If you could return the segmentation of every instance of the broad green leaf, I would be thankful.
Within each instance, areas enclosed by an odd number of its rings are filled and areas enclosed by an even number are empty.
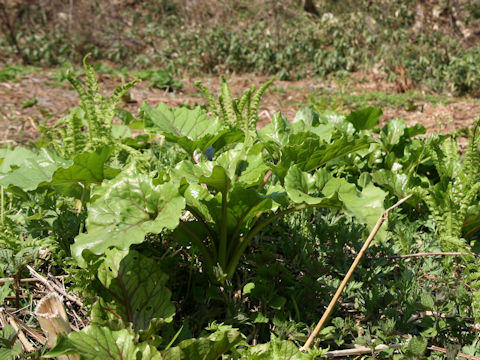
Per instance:
[[[207,222],[212,222],[216,220],[219,213],[219,209],[221,205],[220,199],[217,198],[210,194],[208,190],[204,187],[199,184],[190,184],[187,188],[184,193],[185,200],[188,207],[192,208]]]
[[[304,106],[299,109],[296,113],[294,118],[292,122],[294,123],[298,122],[302,122],[310,126],[311,127],[315,126],[319,124],[319,115],[315,112],[311,106]]]
[[[91,197],[98,198],[89,208],[88,216],[86,224],[87,233],[78,235],[72,247],[72,253],[77,259],[81,259],[82,250],[88,249],[95,254],[103,254],[110,246],[121,250],[128,249],[130,245],[143,242],[146,234],[151,233],[158,233],[165,229],[173,229],[177,226],[185,204],[183,197],[179,193],[177,187],[170,183],[154,186],[150,176],[138,173],[133,169],[128,169],[113,179],[104,181],[102,186],[97,187]]]
[[[235,224],[241,223],[243,224],[243,228],[248,229],[251,221],[257,214],[266,212],[270,210],[274,207],[272,199],[261,190],[252,188],[246,189],[240,184],[236,183],[229,195],[228,200],[228,211],[235,220]]]
[[[322,168],[313,175],[306,172],[303,172],[295,165],[289,169],[285,178],[285,188],[287,193],[294,202],[298,204],[306,203],[304,204],[314,205],[337,208],[341,208],[342,205],[333,193],[328,197],[322,196],[320,192],[329,179],[329,175]]]
[[[259,144],[258,144],[252,148],[247,155],[242,157],[237,164],[236,171],[236,182],[241,182],[245,186],[258,186],[263,180],[265,176],[269,169],[269,167],[265,164],[262,152],[263,147]]]
[[[98,270],[98,278],[111,295],[114,300],[106,303],[101,302],[101,306],[113,311],[125,321],[133,323],[133,328],[137,331],[147,329],[152,319],[160,319],[166,322],[171,322],[175,313],[175,307],[170,301],[171,292],[165,286],[168,276],[160,270],[157,262],[133,250],[123,251],[113,249],[106,251],[106,257]]]
[[[147,104],[142,104],[141,109],[144,120],[145,131],[156,132],[165,136],[166,140],[177,143],[191,155],[199,148],[204,153],[211,145],[215,152],[227,144],[235,143],[242,140],[244,136],[243,132],[239,130],[222,129],[222,125],[218,120],[214,120],[208,117],[204,110],[198,107],[193,109],[174,107],[170,108],[164,104],[157,105],[157,108],[152,108]]]
[[[288,141],[289,134],[293,132],[291,124],[289,123],[287,119],[283,117],[280,113],[276,113],[273,117],[271,122],[263,128],[257,131],[259,137],[263,143],[271,142],[280,145],[285,145]]]
[[[318,115],[320,123],[325,124],[331,124],[335,126],[340,131],[345,134],[351,135],[355,133],[355,129],[352,123],[346,120],[345,116],[330,110],[328,110]]]
[[[18,339],[18,334],[16,330],[11,326],[7,324],[3,324],[3,326],[0,330],[0,360],[6,360],[15,359],[23,352],[23,348],[21,343]],[[1,302],[3,303],[3,298]]]
[[[217,360],[224,354],[231,350],[236,344],[242,340],[242,334],[236,330],[232,329],[225,331],[218,331],[206,337],[195,339],[195,338],[186,340],[182,342],[177,346],[160,352],[162,359],[175,360],[181,360],[185,359],[194,360]]]
[[[170,134],[164,134],[166,140],[172,142],[176,143],[182,147],[186,151],[191,155],[198,149],[205,153],[210,146],[213,150],[213,154],[227,144],[235,143],[241,141],[245,134],[241,131],[232,130],[228,129],[220,130],[214,135],[212,134],[208,134],[196,140],[192,140],[186,137],[181,137]]]
[[[198,183],[198,179],[205,174],[211,174],[213,167],[213,162],[207,162],[199,164],[196,164],[189,160],[185,160],[178,163],[171,171],[171,176],[173,180],[179,181],[184,178],[189,183]]]
[[[372,129],[377,126],[379,122],[379,118],[383,115],[382,110],[379,108],[369,107],[362,109],[351,112],[346,118],[346,120],[353,124],[357,131],[362,130],[368,130]]]
[[[255,346],[248,349],[246,356],[249,360],[298,360],[309,359],[310,357],[300,351],[296,345],[292,342],[288,341],[273,340],[267,343]]]
[[[101,184],[103,180],[107,177],[105,172],[106,170],[111,174],[117,174],[121,171],[117,169],[107,169],[105,164],[114,149],[108,147],[101,147],[94,151],[83,153],[74,157],[72,167],[58,169],[53,175],[52,180],[49,185],[54,187],[56,191],[62,194],[80,199],[88,199],[88,187],[94,184]]]
[[[279,113],[275,114],[271,122],[262,129],[258,131],[258,135],[264,145],[271,151],[278,149],[289,143],[289,136],[292,134],[309,133],[317,135],[320,140],[330,142],[334,131],[336,127],[334,123],[319,124],[318,119],[318,115],[309,108],[303,108],[297,113],[293,122],[291,123],[283,117]]]
[[[94,360],[98,359],[107,360],[136,360],[139,350],[134,343],[134,335],[125,329],[117,331],[113,331],[108,328],[94,325],[90,325],[79,332],[73,332],[68,335],[60,334],[54,347],[44,356],[48,358],[54,358],[61,355],[70,354],[79,354],[82,360]]]
[[[144,117],[145,129],[155,130],[167,134],[171,134],[180,137],[186,136],[190,139],[195,140],[207,134],[214,134],[220,129],[221,123],[210,119],[202,109],[198,107],[194,109],[182,108],[170,108],[165,104],[159,104],[155,109],[145,103],[140,107]]]
[[[413,136],[424,134],[426,133],[426,129],[422,124],[418,124],[418,123],[414,125],[405,129],[405,137],[408,138],[415,137]]]
[[[314,134],[309,135],[303,134],[296,134],[290,137],[290,144],[283,148],[279,163],[271,168],[272,170],[282,181],[286,175],[289,168],[296,164],[300,170],[310,172],[324,165],[328,162],[364,148],[368,148],[370,142],[366,137],[358,139],[342,137],[330,143],[323,142]]]
[[[113,138],[118,139],[122,139],[131,137],[131,130],[129,126],[120,124],[116,124],[112,125],[112,134]]]
[[[394,119],[389,121],[382,130],[381,135],[381,139],[385,147],[389,150],[395,145],[398,144],[405,132],[406,126],[402,119]]]
[[[420,302],[423,307],[427,310],[433,310],[434,308],[434,300],[432,296],[428,293],[422,293],[420,298]]]
[[[330,142],[333,134],[337,128],[336,124],[332,122],[328,122],[325,124],[320,123],[319,119],[319,115],[310,107],[302,107],[296,114],[294,119],[292,123],[292,127],[296,133],[303,132],[311,132],[319,136],[322,141]]]
[[[400,198],[405,197],[410,189],[407,175],[402,173],[393,172],[389,170],[383,170],[383,169],[373,173],[372,176],[373,181],[377,184],[388,189],[391,192]]]
[[[41,183],[50,181],[55,171],[60,168],[66,168],[70,166],[72,162],[59,157],[53,153],[43,149],[37,154],[31,151],[18,147],[4,154],[3,162],[0,166],[0,185],[6,186],[13,185],[18,187],[25,191],[35,190]]]
[[[325,196],[330,196],[336,193],[338,194],[338,198],[342,201],[345,212],[353,217],[361,223],[366,224],[369,230],[373,228],[384,211],[384,201],[386,194],[384,191],[370,183],[363,188],[361,192],[357,190],[356,186],[341,178],[331,178],[323,188],[322,191]],[[378,236],[382,239],[385,235],[385,230],[381,229]]]
[[[199,182],[207,185],[212,187],[221,192],[226,193],[230,187],[231,181],[223,167],[216,165],[213,169],[210,175],[203,175],[199,177]]]

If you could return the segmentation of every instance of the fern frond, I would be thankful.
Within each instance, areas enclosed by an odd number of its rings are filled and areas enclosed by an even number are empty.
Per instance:
[[[118,104],[122,98],[134,85],[138,80],[133,81],[121,86],[117,86],[114,90],[113,94],[109,99],[105,100],[103,105],[101,108],[101,116],[103,120],[104,125],[110,130],[112,125],[113,120],[115,116],[115,109],[117,108]]]
[[[72,111],[66,118],[66,127],[65,131],[61,134],[64,144],[64,152],[70,156],[76,154],[81,151],[85,148],[87,144],[87,140],[82,128],[83,128],[83,124],[81,116],[79,113],[79,109],[77,108]]]
[[[480,152],[479,148],[480,142],[480,117],[474,123],[471,136],[465,152],[463,166],[463,170],[466,176],[469,181],[469,186],[473,181],[473,183],[477,182],[480,175]]]
[[[102,132],[99,126],[99,122],[97,118],[94,100],[92,96],[89,95],[80,82],[69,70],[66,75],[69,82],[70,82],[77,92],[79,96],[80,100],[80,106],[85,113],[85,118],[87,122],[88,126],[88,133],[89,141],[93,142],[96,137]]]
[[[459,219],[465,219],[468,209],[475,199],[480,192],[480,182],[477,182],[471,187],[466,191],[466,193],[462,199],[461,198],[459,209],[457,214]]]
[[[231,124],[235,123],[236,118],[237,118],[234,111],[232,103],[232,97],[230,89],[227,81],[225,77],[223,76],[222,75],[221,88],[221,95],[219,98],[219,100],[222,106],[222,108],[226,114],[226,118],[227,122]]]
[[[432,136],[428,141],[426,145],[426,150],[430,157],[440,177],[440,178],[444,178],[448,176],[448,170],[446,165],[445,156],[440,146],[438,136]]]
[[[95,70],[94,69],[88,62],[88,58],[89,58],[91,54],[89,52],[83,59],[83,64],[85,72],[86,78],[86,85],[89,93],[91,94],[92,98],[93,98],[95,94],[99,92],[99,88]]]
[[[200,81],[195,81],[194,86],[198,88],[202,94],[202,96],[206,98],[209,104],[209,111],[213,113],[217,118],[220,114],[220,112],[215,100],[209,89],[208,89],[203,85],[202,85]]]
[[[251,99],[252,95],[255,90],[255,86],[251,86],[253,87],[245,91],[242,95],[238,104],[238,109],[241,113],[244,109],[247,104],[249,105],[251,103]]]
[[[224,102],[222,94],[221,94],[217,97],[219,98],[218,102],[219,108],[219,113],[220,117],[224,123],[224,124],[228,124],[229,123],[228,118],[228,114],[226,109],[224,105]]]
[[[252,105],[251,114],[251,118],[249,118],[249,128],[255,130],[259,119],[258,117],[258,113],[259,105],[261,98],[270,85],[275,81],[276,77],[274,77],[260,87],[255,94],[252,99],[252,102],[251,107]]]

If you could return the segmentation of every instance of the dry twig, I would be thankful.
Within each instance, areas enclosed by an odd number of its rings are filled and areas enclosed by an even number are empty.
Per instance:
[[[325,354],[330,358],[337,357],[343,357],[357,355],[372,353],[372,348],[364,346],[356,346],[351,349],[346,349],[329,351]],[[386,345],[383,344],[376,346],[373,350],[375,352],[388,349],[396,349],[402,347],[402,344],[398,344]]]
[[[460,252],[428,252],[424,253],[419,253],[413,254],[399,255],[389,256],[386,258],[407,258],[418,257],[437,256],[460,256],[463,254]]]
[[[307,342],[299,349],[302,351],[306,351],[311,345],[314,339],[322,328],[333,309],[340,296],[349,280],[359,263],[370,244],[373,239],[383,223],[387,218],[390,211],[397,207],[410,198],[413,195],[409,195],[399,201],[394,205],[386,210],[380,217],[354,261],[331,301],[325,312],[312,333],[307,340]]]
[[[56,291],[60,293],[66,297],[68,299],[73,302],[77,304],[78,306],[83,307],[83,303],[77,298],[69,294],[63,289],[57,285],[51,283],[45,278],[41,275],[36,272],[31,266],[27,265],[27,269],[29,270],[33,277],[37,278],[40,282],[41,282],[51,291]]]
[[[480,360],[480,357],[475,356],[462,353],[458,353],[457,352],[456,357],[459,357],[474,360]],[[431,346],[427,348],[434,351],[438,351],[443,353],[447,353],[447,349],[436,346]]]

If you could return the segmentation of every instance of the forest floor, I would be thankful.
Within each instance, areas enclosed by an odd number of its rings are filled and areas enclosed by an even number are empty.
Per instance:
[[[402,118],[409,125],[419,123],[424,125],[429,132],[438,132],[447,133],[467,127],[480,115],[480,103],[477,99],[465,97],[460,98],[443,94],[427,94],[418,88],[405,93],[397,93],[396,84],[388,82],[383,77],[373,74],[357,73],[342,81],[331,80],[325,81],[318,78],[313,78],[296,81],[275,81],[262,99],[260,106],[260,119],[259,126],[263,126],[269,122],[273,114],[279,111],[289,120],[293,119],[297,110],[303,105],[316,105],[317,110],[332,109],[342,112],[370,105],[382,108],[384,114],[381,120],[386,122],[394,118]],[[0,82],[0,144],[5,145],[24,144],[39,138],[37,123],[45,123],[52,124],[66,114],[68,110],[78,104],[78,97],[72,86],[66,81],[57,82],[58,73],[48,69],[20,76],[17,80]],[[145,102],[152,106],[163,103],[173,106],[183,104],[193,105],[207,103],[194,85],[194,81],[199,80],[215,93],[219,86],[220,80],[217,76],[207,76],[200,78],[181,78],[184,86],[181,91],[171,92],[149,87],[149,81],[142,81],[136,84],[130,92],[132,98],[121,106],[136,115],[141,104]],[[233,95],[237,96],[252,85],[260,86],[268,80],[268,76],[246,75],[233,75],[228,78]],[[106,95],[110,94],[114,87],[125,82],[121,77],[104,74],[99,74],[99,87],[104,90]]]

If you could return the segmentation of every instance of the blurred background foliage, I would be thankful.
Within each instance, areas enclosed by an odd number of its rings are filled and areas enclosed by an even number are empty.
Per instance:
[[[26,64],[53,66],[68,62],[79,63],[85,53],[91,52],[96,60],[107,60],[117,65],[140,68],[161,67],[176,75],[236,73],[279,74],[281,79],[292,80],[313,76],[325,76],[331,74],[342,77],[356,71],[370,69],[374,77],[379,71],[387,75],[389,81],[396,81],[399,92],[404,92],[419,84],[435,91],[447,91],[460,95],[469,94],[478,95],[480,91],[479,74],[480,2],[476,0],[321,0],[316,1],[294,0],[160,0],[154,1],[120,0],[111,1],[99,0],[69,1],[59,0],[0,0],[0,62],[15,63],[20,59]]]

